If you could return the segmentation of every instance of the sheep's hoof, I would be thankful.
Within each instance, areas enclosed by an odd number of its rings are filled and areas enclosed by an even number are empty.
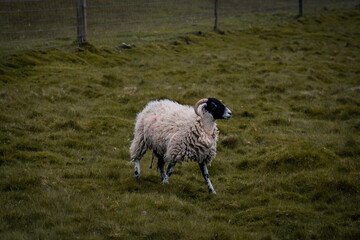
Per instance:
[[[215,194],[216,196],[216,193],[214,189],[209,189],[209,193]]]
[[[162,178],[161,184],[169,184],[169,182],[168,178],[164,178],[163,180]]]
[[[139,179],[140,179],[140,175],[137,171],[136,173],[135,171],[134,178]]]

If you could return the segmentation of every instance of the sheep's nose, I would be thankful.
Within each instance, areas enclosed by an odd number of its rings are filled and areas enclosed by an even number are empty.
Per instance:
[[[226,119],[230,119],[232,116],[232,112],[228,109],[226,107],[225,113],[224,111],[223,118]]]

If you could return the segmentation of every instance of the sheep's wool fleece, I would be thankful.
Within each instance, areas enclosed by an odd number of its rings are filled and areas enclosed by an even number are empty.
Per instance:
[[[170,100],[150,101],[140,114],[138,114],[134,134],[135,136],[130,148],[131,155],[132,159],[141,158],[145,153],[147,149],[153,149],[158,155],[163,156],[166,162],[181,163],[185,159],[189,159],[200,163],[204,162],[209,165],[216,154],[216,143],[218,139],[218,130],[215,122],[210,114],[202,110],[204,116],[200,117],[195,114],[193,107],[179,104]]]

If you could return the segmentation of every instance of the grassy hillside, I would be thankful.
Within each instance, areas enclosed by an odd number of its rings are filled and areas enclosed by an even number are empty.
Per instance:
[[[227,31],[223,34],[201,32],[165,42],[148,42],[131,49],[97,48],[91,45],[63,50],[52,50],[22,52],[0,62],[0,239],[360,239],[360,162],[360,28],[360,11],[352,11],[314,18],[303,18],[272,27]],[[220,132],[217,155],[208,169],[217,195],[209,195],[197,164],[189,162],[176,167],[168,185],[161,185],[159,175],[147,167],[152,154],[147,154],[142,162],[142,178],[138,181],[134,179],[128,151],[132,138],[136,114],[151,100],[165,98],[191,105],[203,97],[218,97],[234,112],[230,121],[217,121]]]

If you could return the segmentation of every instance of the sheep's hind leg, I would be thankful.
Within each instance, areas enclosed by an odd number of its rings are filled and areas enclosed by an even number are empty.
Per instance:
[[[151,169],[152,167],[155,156],[155,155],[154,151],[152,154],[152,158],[151,159],[149,168]]]
[[[142,141],[143,137],[141,133],[140,134],[140,135],[135,138],[131,144],[130,149],[130,153],[132,160],[133,163],[134,161],[135,167],[134,177],[138,179],[140,178],[140,161],[146,152],[147,150],[147,148],[143,140]]]
[[[216,193],[211,183],[207,167],[205,163],[206,162],[201,162],[203,163],[199,163],[200,169],[207,185],[209,192],[216,194]]]

